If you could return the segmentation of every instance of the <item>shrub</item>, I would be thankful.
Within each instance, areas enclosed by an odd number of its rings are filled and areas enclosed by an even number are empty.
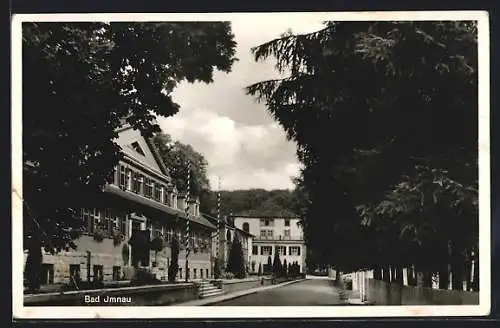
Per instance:
[[[148,270],[143,268],[138,268],[136,271],[135,276],[132,278],[131,285],[137,285],[154,284],[158,284],[162,282],[156,278],[155,275]]]
[[[96,230],[93,235],[94,240],[98,242],[102,242],[103,241],[105,236],[104,237],[104,232],[100,230]]]
[[[220,268],[219,259],[217,258],[215,259],[214,268],[214,275],[215,279],[219,279],[221,276],[221,272]]]
[[[235,275],[231,272],[226,272],[224,275],[224,279],[226,279],[230,280],[235,278]]]
[[[243,251],[241,243],[238,238],[234,238],[232,244],[229,254],[228,265],[227,270],[235,276],[239,278],[243,278],[246,276],[246,272],[245,268]]]
[[[121,243],[124,239],[124,235],[120,233],[117,233],[113,235],[113,242],[114,246],[117,246],[121,244]]]
[[[125,244],[123,244],[122,249],[122,257],[124,265],[127,265],[129,261],[130,255],[130,250],[129,245]]]
[[[164,240],[160,237],[156,237],[151,241],[150,246],[151,250],[155,251],[156,252],[160,252],[164,247]]]
[[[175,236],[172,240],[171,255],[171,261],[168,270],[168,281],[172,283],[175,282],[176,278],[179,268],[178,262],[179,250],[179,243],[176,237]]]

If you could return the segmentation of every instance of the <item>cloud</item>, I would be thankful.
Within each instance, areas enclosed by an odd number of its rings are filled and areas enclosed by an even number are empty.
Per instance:
[[[215,72],[212,84],[196,83],[181,83],[173,93],[173,98],[181,107],[180,113],[172,117],[158,119],[163,130],[175,139],[192,146],[199,152],[203,154],[209,163],[209,176],[212,188],[216,188],[219,175],[222,179],[223,189],[265,188],[263,189],[294,188],[290,177],[298,175],[299,165],[295,155],[295,143],[286,140],[284,132],[268,113],[264,104],[257,103],[255,99],[245,93],[245,87],[260,81],[280,77],[274,67],[274,61],[255,62],[251,53],[251,48],[276,38],[289,29],[297,33],[307,33],[316,31],[324,27],[315,15],[301,15],[291,21],[289,17],[277,15],[249,16],[232,21],[232,28],[237,43],[236,56],[240,59],[234,65],[230,73]]]
[[[166,118],[159,118],[158,121],[163,130],[177,140],[191,145],[206,158],[209,164],[208,173],[212,188],[217,188],[218,178],[222,179],[223,189],[231,189],[262,188],[267,189],[292,188],[291,177],[298,174],[298,164],[295,157],[295,147],[293,143],[287,141],[283,131],[274,122],[266,125],[253,125],[238,127],[232,119],[207,110],[199,109],[190,110],[185,108],[177,116]]]

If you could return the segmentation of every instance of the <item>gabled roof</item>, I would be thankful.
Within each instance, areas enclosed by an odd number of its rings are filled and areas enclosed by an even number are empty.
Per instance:
[[[145,166],[166,176],[169,176],[169,170],[165,165],[157,149],[154,145],[153,138],[148,138],[144,137],[141,131],[134,129],[130,124],[124,123],[117,131],[119,136],[117,142],[125,156],[131,157],[131,158]]]

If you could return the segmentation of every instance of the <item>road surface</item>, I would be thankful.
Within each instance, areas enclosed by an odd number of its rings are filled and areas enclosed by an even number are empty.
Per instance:
[[[308,279],[303,281],[272,289],[260,292],[213,304],[210,306],[318,306],[341,305],[346,304],[339,289],[333,286],[331,281],[326,279]]]

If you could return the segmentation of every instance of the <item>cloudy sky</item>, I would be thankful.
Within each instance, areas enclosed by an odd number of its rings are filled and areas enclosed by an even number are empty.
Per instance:
[[[291,18],[272,15],[257,20],[253,17],[243,18],[232,21],[232,27],[237,45],[236,57],[240,60],[234,64],[231,74],[215,72],[213,84],[181,84],[174,92],[173,98],[182,108],[176,116],[158,119],[163,130],[175,139],[192,146],[206,157],[209,164],[208,173],[212,189],[217,189],[219,176],[222,182],[221,189],[228,190],[254,188],[275,189],[294,188],[290,178],[298,174],[299,166],[295,153],[295,144],[286,140],[284,132],[267,112],[264,105],[258,103],[244,92],[245,87],[259,81],[278,77],[272,61],[258,63],[254,61],[250,52],[251,48],[275,38],[289,29],[296,33],[304,33],[313,32],[322,28],[321,21],[314,17],[308,16]]]

